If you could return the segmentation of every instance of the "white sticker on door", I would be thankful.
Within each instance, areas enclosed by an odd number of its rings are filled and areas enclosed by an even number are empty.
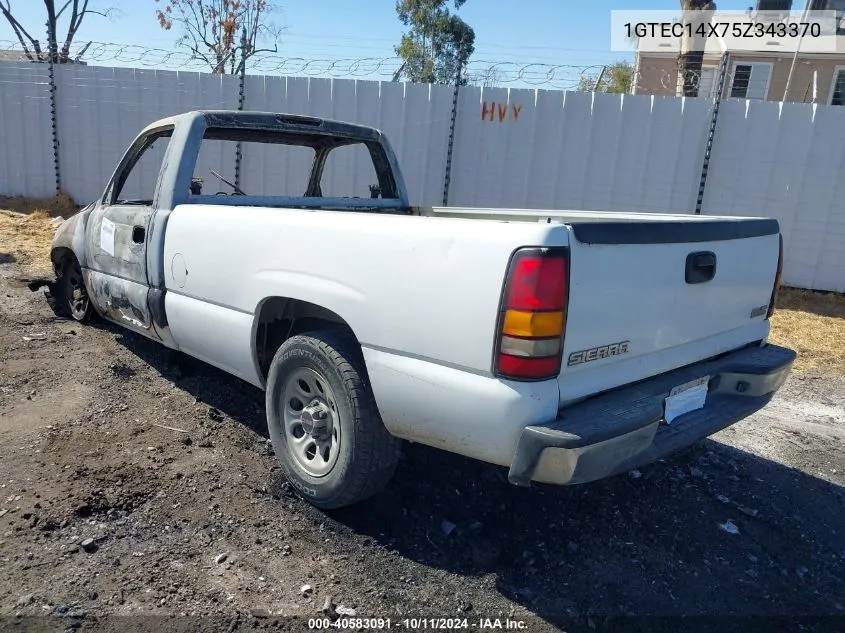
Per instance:
[[[115,245],[115,224],[106,218],[103,218],[101,226],[100,239],[100,248],[113,257],[115,253],[114,243]]]

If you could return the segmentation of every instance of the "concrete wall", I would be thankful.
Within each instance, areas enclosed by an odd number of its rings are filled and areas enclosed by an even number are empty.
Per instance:
[[[460,90],[449,201],[451,205],[689,213],[694,211],[713,102],[703,99],[466,87]],[[785,282],[807,288],[845,292],[845,205],[840,178],[845,171],[845,108],[729,99],[723,105],[715,137],[703,208],[705,215],[772,216],[780,220],[786,244]],[[62,188],[80,203],[98,198],[126,147],[145,124],[164,116],[199,108],[236,108],[238,93],[238,78],[197,73],[98,67],[66,66],[57,68],[58,126]],[[246,108],[328,117],[379,127],[386,132],[396,150],[414,205],[439,205],[443,198],[453,87],[382,82],[255,76],[246,79]],[[47,67],[40,64],[0,64],[0,195],[47,196],[55,191]],[[273,192],[283,168],[260,151],[244,153],[242,186],[251,193]],[[339,185],[366,177],[353,165],[338,172]],[[234,161],[221,154],[213,158],[230,175],[234,173]]]

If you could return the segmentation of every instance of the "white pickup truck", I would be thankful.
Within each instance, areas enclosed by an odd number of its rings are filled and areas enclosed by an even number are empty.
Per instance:
[[[357,502],[383,489],[396,468],[401,440],[418,442],[509,468],[510,482],[584,483],[630,470],[679,450],[759,410],[785,381],[796,354],[767,342],[780,276],[782,248],[777,221],[769,219],[618,213],[410,207],[398,163],[386,138],[378,130],[327,120],[273,113],[201,111],[157,121],[142,131],[121,160],[101,198],[61,225],[52,248],[58,294],[70,315],[81,322],[98,315],[224,370],[265,390],[268,427],[278,460],[291,483],[317,507],[334,508]],[[242,158],[243,178],[233,174],[237,152]]]

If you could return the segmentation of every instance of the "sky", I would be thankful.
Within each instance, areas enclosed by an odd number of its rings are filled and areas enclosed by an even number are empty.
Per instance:
[[[641,0],[637,2],[605,0],[468,0],[458,13],[476,32],[476,50],[471,62],[475,68],[483,67],[482,62],[507,62],[515,64],[546,64],[580,66],[598,66],[632,58],[631,54],[610,51],[610,11],[614,9],[678,10],[678,0]],[[404,27],[396,17],[394,0],[279,0],[280,9],[273,20],[285,29],[278,45],[280,56],[313,59],[345,59],[394,57],[393,46],[399,41]],[[155,17],[156,0],[90,0],[95,7],[117,6],[119,15],[110,19],[89,15],[77,36],[77,40],[146,46],[159,49],[173,49],[179,33],[160,29]],[[29,29],[42,32],[46,14],[41,0],[10,0],[19,20]],[[719,10],[742,10],[753,3],[749,0],[719,0]],[[8,24],[0,16],[0,48],[5,48],[15,37]],[[90,62],[100,65],[138,65],[128,61],[103,61]]]

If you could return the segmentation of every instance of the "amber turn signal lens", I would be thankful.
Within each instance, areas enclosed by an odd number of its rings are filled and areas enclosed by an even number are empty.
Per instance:
[[[513,310],[506,310],[503,328],[503,334],[518,337],[550,337],[559,336],[563,330],[563,312],[529,312]]]

